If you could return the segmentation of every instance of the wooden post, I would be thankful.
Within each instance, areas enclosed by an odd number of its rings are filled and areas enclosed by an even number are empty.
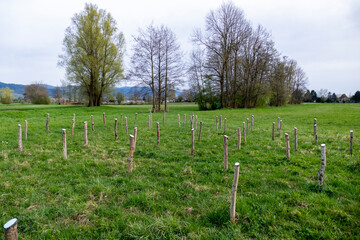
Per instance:
[[[218,116],[216,116],[216,130],[218,130]]]
[[[252,115],[251,122],[251,131],[253,131],[254,119],[254,115]]]
[[[72,124],[71,135],[74,136],[74,130],[75,124],[75,120],[73,117],[72,122]]]
[[[178,123],[179,129],[181,127],[180,114],[178,114]]]
[[[200,122],[200,126],[198,140],[199,142],[201,139],[201,135],[203,126],[203,122],[201,120]]]
[[[118,138],[117,128],[118,122],[117,118],[115,118],[115,123],[114,130],[115,140],[119,139]]]
[[[289,136],[286,132],[285,134],[285,138],[286,146],[286,156],[289,160],[290,158],[290,149]]]
[[[279,137],[281,137],[282,121],[283,120],[280,120],[279,133]]]
[[[105,112],[103,112],[103,120],[105,126],[106,124]]]
[[[165,109],[163,112],[163,124],[165,124]]]
[[[295,153],[297,150],[297,146],[298,148],[297,144],[298,146],[297,135],[297,129],[295,126],[294,131],[294,141]]]
[[[317,120],[318,119],[314,118],[314,124],[313,122],[314,130],[314,136],[315,136],[317,132],[316,131]]]
[[[230,220],[231,222],[235,222],[235,216],[236,200],[236,196],[238,183],[239,173],[239,163],[235,163],[234,172],[234,177],[231,192],[231,197],[230,214]]]
[[[245,126],[245,122],[243,122],[243,135],[244,143],[246,143],[246,133]]]
[[[92,129],[93,132],[94,130],[94,122],[93,115],[91,115]]]
[[[27,140],[27,135],[28,129],[27,120],[25,120],[24,133],[24,140]]]
[[[120,121],[121,128],[123,128],[123,114],[121,114]]]
[[[18,219],[14,218],[9,221],[3,226],[4,228],[5,240],[17,240],[18,238],[17,224],[17,220]]]
[[[22,136],[22,129],[21,124],[18,124],[18,146],[19,152],[23,152]]]
[[[237,149],[241,149],[241,129],[239,126],[237,129],[238,141],[237,145]]]
[[[249,123],[249,118],[247,118],[246,121],[246,132],[248,135]]]
[[[194,155],[194,129],[191,129],[191,155]]]
[[[136,148],[137,136],[137,127],[135,127],[134,130],[134,152]]]
[[[226,123],[227,119],[225,117],[224,119],[224,134],[226,134]]]
[[[275,122],[273,122],[272,131],[272,140],[275,140]]]
[[[125,121],[125,129],[127,135],[128,133],[128,128],[127,117],[124,117]]]
[[[195,130],[197,130],[197,125],[198,117],[199,116],[195,115]]]
[[[85,121],[84,124],[84,144],[87,145],[88,144],[87,129],[87,121]]]
[[[190,116],[190,125],[192,130],[194,125],[193,122],[193,118],[191,114]]]
[[[321,166],[318,172],[318,175],[319,187],[323,185],[324,179],[324,174],[326,166],[326,146],[325,144],[321,144]]]
[[[133,162],[134,146],[134,137],[133,135],[129,135],[130,145],[129,155],[128,160],[128,172],[132,172],[133,168]]]
[[[151,115],[149,115],[148,118],[148,127],[150,131],[151,128]]]
[[[184,114],[183,124],[185,127],[186,121],[186,114]]]
[[[49,129],[49,113],[47,113],[46,124],[46,130],[48,133]]]
[[[227,170],[228,168],[228,136],[224,135],[224,170]]]
[[[315,145],[319,144],[318,143],[317,128],[317,124],[314,124],[314,131]]]
[[[220,113],[219,122],[219,127],[221,130],[222,126],[222,115]]]
[[[63,158],[66,159],[67,159],[67,151],[66,136],[66,129],[62,129],[63,146]]]
[[[349,152],[351,156],[353,153],[353,130],[351,130],[350,133],[350,143]]]
[[[160,143],[160,131],[159,122],[157,122],[157,144],[159,147]]]
[[[277,129],[279,132],[280,126],[280,117],[278,117],[277,122]]]
[[[135,123],[136,125],[137,117],[137,113],[135,113],[134,125]]]

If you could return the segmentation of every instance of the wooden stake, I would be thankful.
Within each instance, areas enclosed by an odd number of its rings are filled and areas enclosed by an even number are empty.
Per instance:
[[[190,125],[192,130],[193,128],[193,122],[194,124],[193,120],[194,120],[191,114],[190,116]]]
[[[115,140],[119,139],[118,138],[118,135],[117,131],[118,121],[116,117],[115,119],[115,123],[114,130]]]
[[[294,131],[294,141],[295,153],[297,150],[297,146],[298,148],[297,144],[298,146],[297,135],[297,129],[295,126]]]
[[[275,140],[275,122],[273,122],[272,131],[272,140]]]
[[[228,168],[228,136],[224,135],[224,169],[227,170]]]
[[[239,126],[237,129],[238,141],[237,145],[237,149],[241,149],[241,129]]]
[[[203,126],[203,122],[201,120],[200,122],[200,126],[198,140],[199,142],[201,139],[201,135]]]
[[[249,118],[247,118],[246,121],[246,132],[248,135],[249,123]]]
[[[191,155],[194,155],[194,129],[191,129]]]
[[[222,115],[220,115],[219,120],[219,127],[221,130],[222,126]]]
[[[105,112],[103,112],[103,120],[105,126],[106,124]]]
[[[94,122],[93,115],[91,115],[92,129],[93,132],[94,130]]]
[[[244,143],[246,143],[246,133],[245,126],[245,122],[243,122],[243,135]]]
[[[216,130],[218,130],[218,124],[219,126],[218,121],[218,116],[216,116]]]
[[[84,124],[84,145],[88,145],[88,141],[87,130],[87,121],[85,121]]]
[[[319,144],[318,143],[317,129],[317,124],[315,124],[314,127],[314,131],[315,145]]]
[[[136,148],[137,136],[137,127],[135,127],[134,130],[134,152]]]
[[[135,113],[134,125],[135,123],[136,125],[137,117],[137,113]]]
[[[47,113],[46,124],[46,130],[48,133],[49,129],[49,113]]]
[[[317,132],[316,131],[317,120],[318,119],[314,118],[314,124],[313,122],[314,130],[314,136],[315,136]]]
[[[318,175],[319,187],[323,185],[324,179],[324,174],[326,166],[326,146],[325,144],[321,144],[321,166],[318,172]]]
[[[180,114],[178,114],[178,123],[179,129],[181,127]]]
[[[125,129],[127,135],[128,133],[128,128],[127,117],[123,118],[125,119]]]
[[[66,129],[62,129],[63,146],[63,158],[66,159],[67,159],[67,151],[66,136]]]
[[[290,158],[290,149],[289,136],[286,132],[285,134],[285,138],[286,146],[286,156],[289,160]]]
[[[4,228],[5,240],[17,240],[18,238],[17,223],[17,219],[15,218],[9,221],[3,226]]]
[[[27,136],[28,128],[27,120],[25,120],[24,133],[24,140],[27,140]]]
[[[236,200],[237,188],[238,184],[239,172],[239,163],[235,163],[234,172],[234,177],[231,192],[231,197],[230,214],[230,220],[231,222],[235,222],[235,216]]]
[[[157,144],[159,147],[160,143],[160,133],[159,122],[157,122]]]
[[[254,119],[254,115],[252,115],[251,124],[251,131],[253,131]]]
[[[71,135],[74,136],[74,130],[75,124],[75,120],[73,117],[72,122],[72,126]]]
[[[19,152],[23,152],[22,136],[22,129],[21,124],[18,124],[18,146]]]
[[[133,162],[134,146],[134,137],[133,135],[129,135],[130,145],[129,155],[128,160],[128,172],[132,172],[133,168]]]
[[[353,153],[353,130],[351,130],[350,133],[350,143],[349,152],[351,156]]]

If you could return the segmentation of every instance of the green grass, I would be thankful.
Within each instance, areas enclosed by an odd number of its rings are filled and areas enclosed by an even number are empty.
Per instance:
[[[152,130],[148,130],[148,117],[150,106],[106,106],[90,108],[79,106],[41,106],[12,104],[8,106],[0,105],[0,139],[1,143],[0,162],[0,219],[2,224],[14,217],[18,218],[19,239],[186,239],[292,239],[360,239],[360,167],[359,162],[360,104],[308,104],[275,108],[225,110],[200,112],[195,105],[170,105],[170,112],[166,114],[166,123],[162,125],[162,113],[154,113]],[[132,173],[127,173],[127,163],[129,148],[129,137],[119,123],[119,139],[114,141],[114,118],[120,119],[120,113],[128,117],[130,133],[133,133],[135,112],[138,112],[138,137],[134,159],[135,167]],[[241,163],[236,208],[236,224],[229,222],[230,195],[234,172],[233,167],[235,162]],[[227,134],[229,138],[229,171],[223,171],[223,130],[215,130],[215,117],[220,114],[227,119]],[[201,142],[195,141],[195,155],[190,157],[190,143],[191,139],[189,116],[193,113],[198,116],[198,130],[200,121],[205,122]],[[238,151],[236,129],[253,114],[255,118],[254,131],[249,131],[246,141]],[[320,143],[326,143],[327,161],[324,186],[320,189],[317,184],[317,172],[320,167]],[[17,124],[23,125],[25,118],[28,122],[28,141],[23,140],[24,152],[18,153],[17,136]],[[271,140],[272,122],[276,122],[279,115],[283,121],[282,137]],[[62,159],[62,127],[67,129],[68,160]],[[290,134],[291,160],[286,159],[284,136],[285,131]],[[83,121],[88,121],[89,146],[83,146]],[[313,118],[317,117],[319,145],[314,145],[313,130]],[[293,127],[298,129],[299,152],[293,150]],[[354,154],[349,156],[349,130],[354,130]],[[177,113],[187,115],[186,125],[178,129]],[[156,121],[160,122],[161,140],[160,147],[156,143]],[[76,113],[75,136],[71,136],[72,113]],[[45,131],[46,113],[50,113],[50,132]],[[90,114],[95,116],[95,132],[91,131]],[[106,112],[107,126],[102,123],[102,112]]]

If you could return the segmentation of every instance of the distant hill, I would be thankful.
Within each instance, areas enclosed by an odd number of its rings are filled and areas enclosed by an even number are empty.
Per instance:
[[[124,94],[127,99],[129,98],[137,91],[141,93],[141,95],[148,94],[146,95],[151,95],[151,89],[147,87],[121,87],[119,88],[115,88],[115,93],[120,92]],[[7,83],[0,82],[0,88],[4,88],[8,87],[14,91],[13,95],[16,97],[23,97],[23,93],[25,92],[25,86],[27,85]],[[51,85],[46,84],[42,84],[48,89],[49,96],[51,97],[54,95],[54,91],[56,87]],[[183,92],[179,91],[175,91],[177,96],[181,94]]]

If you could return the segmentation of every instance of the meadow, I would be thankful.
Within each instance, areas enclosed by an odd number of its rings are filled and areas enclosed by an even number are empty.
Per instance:
[[[0,223],[4,224],[13,217],[18,218],[19,239],[250,239],[360,239],[360,104],[307,104],[277,108],[243,109],[227,109],[212,111],[198,111],[197,105],[191,104],[171,105],[164,124],[162,113],[153,113],[152,129],[148,129],[149,105],[116,105],[87,108],[82,106],[36,105],[0,105]],[[129,136],[120,124],[120,114],[128,118],[129,134],[133,134],[135,125],[138,130],[133,172],[128,173]],[[236,162],[240,162],[240,170],[237,194],[235,224],[229,221],[230,196]],[[229,169],[225,172],[223,161],[223,129],[216,130],[216,115],[227,119],[227,134],[229,138]],[[242,142],[241,149],[237,149],[237,128],[254,114],[254,130],[248,132],[246,142]],[[320,147],[322,143],[326,144],[327,159],[324,186],[318,187],[317,173],[320,167]],[[193,113],[198,116],[194,156],[190,155],[191,134],[189,116]],[[23,141],[23,152],[18,151],[18,124],[24,125],[24,120],[28,120],[28,139]],[[272,122],[277,122],[277,116],[282,119],[282,133],[272,141]],[[67,129],[67,160],[62,157],[62,128]],[[286,159],[284,133],[288,133],[290,137],[291,158]],[[349,130],[354,130],[354,155],[349,154]],[[314,144],[313,119],[317,117],[318,145]],[[89,144],[84,146],[84,121],[88,121],[88,132]],[[298,152],[294,151],[294,127],[298,128]],[[117,141],[114,137],[114,118],[119,120]],[[76,116],[74,136],[70,136],[73,112]],[[160,146],[157,145],[156,122],[160,123]],[[200,121],[204,123],[201,140],[197,139]],[[46,113],[50,114],[49,132],[45,131]],[[90,115],[94,115],[95,131],[91,130]],[[103,111],[106,115],[106,125],[103,124]],[[178,113],[181,117],[181,127],[178,126]],[[133,119],[138,112],[136,126]],[[186,113],[186,125],[182,124]]]

